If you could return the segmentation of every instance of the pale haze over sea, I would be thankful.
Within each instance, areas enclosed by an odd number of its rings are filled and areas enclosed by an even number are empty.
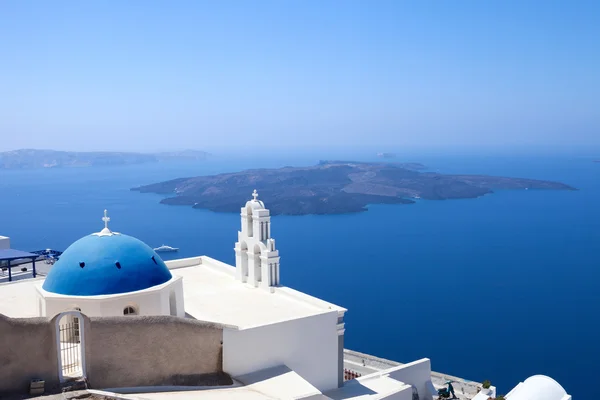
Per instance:
[[[0,70],[0,152],[24,148],[82,151],[156,151],[196,149],[214,153],[208,161],[74,169],[0,170],[0,235],[11,235],[14,245],[27,251],[50,247],[62,250],[76,239],[97,229],[103,208],[109,208],[115,227],[156,247],[164,242],[181,248],[180,256],[204,254],[232,263],[238,215],[159,205],[160,196],[129,191],[131,187],[179,177],[235,171],[246,168],[310,165],[328,157],[373,161],[377,152],[396,152],[398,161],[421,162],[439,173],[488,174],[559,181],[577,187],[578,191],[501,191],[478,199],[418,202],[411,205],[377,205],[360,214],[273,218],[273,231],[282,255],[282,283],[349,308],[347,347],[404,362],[430,356],[434,370],[476,380],[491,379],[503,393],[533,373],[549,374],[576,398],[586,398],[585,385],[597,382],[600,268],[600,164],[591,162],[600,158],[600,1],[495,1],[419,2],[399,1],[266,1],[62,2],[0,1],[2,47]],[[308,248],[317,262],[304,262]],[[307,238],[299,247],[297,237]]]
[[[271,147],[352,145],[518,148],[580,146],[600,146],[600,45],[600,3],[592,1],[553,2],[541,1],[450,2],[358,1],[262,1],[94,2],[63,1],[51,2],[9,1],[0,2],[2,49],[0,68],[0,150],[35,147],[68,150],[148,151],[195,148],[221,153],[232,147],[256,147],[261,143]]]

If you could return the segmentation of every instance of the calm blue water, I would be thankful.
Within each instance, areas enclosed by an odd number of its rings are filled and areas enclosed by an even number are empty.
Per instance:
[[[590,158],[566,157],[446,157],[430,155],[412,158],[442,172],[493,174],[559,180],[582,189],[576,192],[504,191],[478,199],[447,201],[422,201],[413,205],[373,206],[366,213],[334,216],[273,217],[273,234],[282,255],[282,283],[348,307],[346,347],[405,362],[422,357],[431,357],[435,370],[479,381],[490,379],[504,393],[525,377],[541,372],[557,379],[570,393],[583,399],[586,395],[576,392],[582,383],[596,383],[599,357],[600,299],[600,164],[593,164]],[[269,161],[215,159],[204,163],[0,172],[0,234],[10,235],[15,249],[34,250],[48,247],[64,249],[79,237],[101,229],[102,209],[109,208],[112,229],[136,236],[152,246],[167,244],[182,248],[177,257],[205,254],[234,264],[233,248],[240,216],[158,204],[160,196],[129,191],[130,187],[177,177],[239,170],[243,168],[309,164],[316,162],[318,157]]]

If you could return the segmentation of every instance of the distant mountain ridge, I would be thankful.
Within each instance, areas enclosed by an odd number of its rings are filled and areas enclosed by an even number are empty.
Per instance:
[[[45,168],[72,167],[82,167],[116,165],[126,165],[161,162],[179,160],[204,160],[211,155],[205,151],[191,150],[151,153],[121,152],[79,152],[48,150],[29,149],[19,149],[19,150],[0,152],[0,169],[22,169]]]

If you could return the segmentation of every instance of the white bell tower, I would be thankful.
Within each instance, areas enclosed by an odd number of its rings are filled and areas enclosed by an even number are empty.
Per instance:
[[[279,269],[280,259],[279,254],[275,247],[275,240],[271,238],[271,231],[270,212],[258,198],[258,194],[256,190],[252,193],[253,199],[248,201],[241,211],[241,229],[238,233],[238,240],[235,245],[236,259],[236,279],[242,282],[246,282],[255,287],[269,289],[280,284],[280,276]]]

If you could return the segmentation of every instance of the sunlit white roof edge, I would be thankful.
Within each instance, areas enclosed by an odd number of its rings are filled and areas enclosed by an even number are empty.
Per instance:
[[[274,288],[276,292],[293,298],[293,299],[302,301],[321,309],[326,310],[335,310],[339,313],[344,313],[348,310],[342,307],[310,295],[285,286],[279,286]],[[195,257],[195,259],[201,258],[201,265],[209,267],[216,271],[233,276],[235,275],[235,267],[207,256]]]
[[[347,310],[344,308],[320,299],[284,286],[271,287],[271,293],[262,288],[250,289],[258,291],[255,293],[261,297],[272,295],[274,299],[279,298],[283,301],[290,301],[295,303],[306,311],[300,315],[291,313],[289,320],[299,319],[313,315],[332,313],[336,313],[340,319]],[[166,263],[167,267],[175,274],[181,274],[186,275],[198,268],[198,272],[203,271],[213,274],[233,283],[235,279],[235,267],[206,256],[193,257],[168,261]],[[246,321],[243,323],[236,318],[227,322],[228,325],[238,326],[238,329],[246,329],[259,326],[263,326],[281,322],[289,319],[284,317],[282,318],[274,318],[270,321],[262,320],[261,322],[253,323]],[[200,312],[196,313],[192,310],[186,311],[194,317],[212,321],[214,316],[209,313]],[[186,290],[186,279],[184,279],[184,294]],[[217,318],[214,322],[224,322]],[[237,282],[242,288],[244,284]]]
[[[39,274],[36,278],[32,278],[22,279],[11,281],[0,282],[0,287],[5,286],[12,286],[22,284],[31,285],[32,282],[42,282],[45,280],[45,276]]]

